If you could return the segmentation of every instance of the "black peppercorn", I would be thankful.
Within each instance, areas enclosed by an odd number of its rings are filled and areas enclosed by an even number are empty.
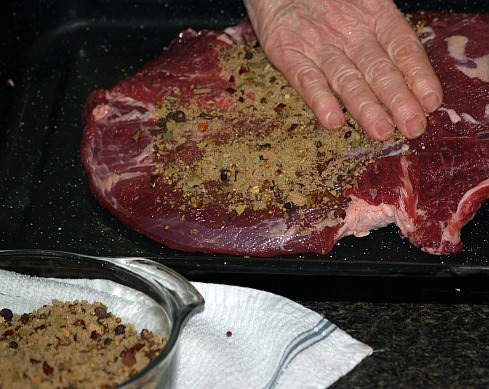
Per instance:
[[[31,316],[31,314],[27,313],[23,313],[20,318],[20,322],[24,325],[28,323]]]
[[[295,123],[292,123],[288,129],[289,132],[291,132],[295,130],[299,127],[299,124]]]
[[[10,322],[12,321],[13,317],[13,313],[10,309],[6,308],[4,308],[0,310],[0,315],[5,321]]]
[[[178,110],[173,112],[173,111],[168,113],[166,116],[166,120],[172,120],[179,123],[184,122],[185,122],[186,118],[186,116],[184,112],[180,110]]]
[[[227,169],[221,169],[220,172],[220,177],[221,181],[226,181],[228,178],[230,174],[230,171]]]
[[[186,116],[184,112],[180,110],[176,110],[174,114],[174,120],[177,122],[184,122],[186,120]]]
[[[105,307],[99,306],[100,307],[96,307],[94,311],[95,316],[99,319],[103,319],[107,317],[107,311]]]
[[[116,326],[114,331],[115,331],[116,336],[117,335],[121,335],[125,333],[125,327],[126,329],[125,325],[119,324],[121,325]]]
[[[264,144],[259,144],[258,147],[259,150],[267,150],[271,149],[272,146],[271,143],[262,143]]]

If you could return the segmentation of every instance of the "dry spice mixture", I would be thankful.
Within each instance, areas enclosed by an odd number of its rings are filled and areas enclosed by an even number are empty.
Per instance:
[[[53,300],[52,304],[44,306],[30,313],[14,314],[7,308],[3,308],[0,313],[0,389],[48,388],[91,389],[115,387],[143,369],[153,359],[158,355],[164,346],[164,340],[145,329],[138,334],[132,325],[122,323],[120,318],[107,311],[107,307],[100,303],[89,303],[85,301],[64,302]]]
[[[355,185],[356,179],[371,161],[403,141],[399,136],[389,142],[378,142],[370,139],[347,112],[347,125],[338,131],[328,131],[321,127],[315,116],[281,74],[269,63],[261,49],[255,44],[220,49],[221,78],[228,81],[229,88],[218,97],[205,97],[214,92],[209,88],[195,88],[189,102],[182,104],[176,91],[157,103],[160,108],[157,112],[159,130],[155,132],[151,147],[155,157],[160,163],[153,176],[154,186],[163,183],[183,193],[183,199],[194,208],[217,204],[227,207],[227,212],[240,215],[247,210],[279,209],[327,207],[331,209],[342,206],[340,201],[348,189]],[[329,218],[336,218],[339,214],[333,211]],[[174,204],[184,209],[187,205]]]

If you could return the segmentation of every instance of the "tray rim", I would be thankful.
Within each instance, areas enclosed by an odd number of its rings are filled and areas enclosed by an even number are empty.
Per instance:
[[[351,276],[375,276],[379,275],[393,277],[404,276],[408,277],[429,276],[439,276],[443,277],[458,276],[466,276],[476,274],[489,274],[489,267],[477,264],[473,265],[463,263],[449,264],[447,260],[440,264],[436,263],[395,261],[374,261],[368,260],[362,261],[337,259],[332,260],[317,258],[309,260],[298,258],[255,258],[245,259],[241,257],[219,256],[213,257],[212,260],[201,259],[201,263],[196,267],[196,263],[186,258],[171,257],[165,254],[161,255],[149,254],[143,256],[192,274],[205,273],[237,273],[284,274]],[[62,31],[72,33],[73,30],[67,29]],[[281,260],[282,264],[277,264]],[[309,269],[304,269],[305,265]]]

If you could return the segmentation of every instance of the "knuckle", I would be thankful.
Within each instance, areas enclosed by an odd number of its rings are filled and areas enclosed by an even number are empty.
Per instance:
[[[341,95],[354,95],[357,90],[361,89],[364,80],[360,72],[356,68],[350,67],[345,67],[342,69],[338,69],[337,72],[332,75],[332,86],[335,91]]]
[[[416,89],[421,81],[424,79],[426,74],[420,66],[415,65],[413,66],[409,66],[406,70],[404,74],[405,76],[406,83],[410,89]]]
[[[403,107],[407,102],[405,95],[399,92],[392,94],[388,100],[388,104],[390,109],[394,111],[395,110],[400,108],[398,107]]]
[[[325,78],[318,70],[311,66],[305,66],[297,70],[297,75],[296,75],[299,87],[302,88],[300,92],[309,107],[314,111],[319,111],[330,104],[331,98],[334,98],[331,92],[328,84]]]
[[[297,71],[297,78],[298,84],[304,88],[309,89],[315,86],[319,81],[318,72],[310,66],[301,66]]]
[[[382,101],[384,105],[390,109],[391,111],[397,109],[397,107],[404,105],[410,98],[411,94],[409,90],[406,86],[402,78],[393,76],[379,79],[378,81],[372,84],[372,88],[377,97]]]
[[[391,41],[390,45],[388,46],[387,50],[390,55],[396,62],[401,63],[412,60],[413,56],[415,57],[421,53],[424,53],[424,50],[419,40],[418,39],[406,36],[398,36],[395,40]]]
[[[382,87],[391,83],[391,79],[398,70],[391,61],[387,58],[380,58],[369,62],[371,63],[366,67],[364,76],[367,83],[372,86],[378,85]]]

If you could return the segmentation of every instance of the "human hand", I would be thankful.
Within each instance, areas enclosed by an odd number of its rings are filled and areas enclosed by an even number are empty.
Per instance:
[[[407,138],[416,138],[425,131],[427,123],[425,114],[436,110],[442,102],[442,89],[424,50],[412,28],[391,0],[296,0],[243,0],[253,27],[260,43],[270,61],[280,70],[316,115],[323,126],[329,129],[339,129],[346,122],[337,97],[372,138],[379,140],[385,140],[391,137],[396,126]]]

